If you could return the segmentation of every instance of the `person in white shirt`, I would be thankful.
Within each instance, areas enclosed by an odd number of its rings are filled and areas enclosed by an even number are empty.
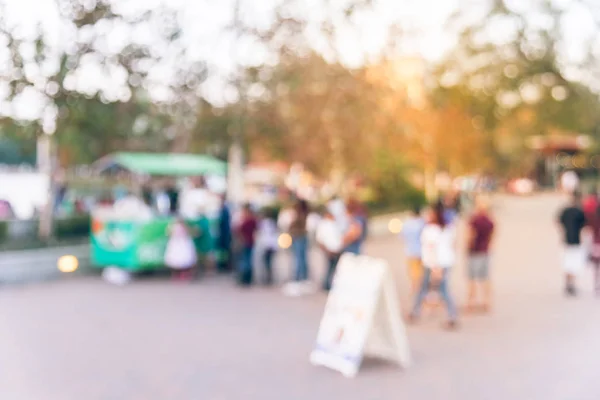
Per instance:
[[[562,174],[561,179],[561,186],[563,190],[567,193],[571,194],[576,192],[579,187],[579,178],[576,172],[572,170],[568,170]]]
[[[449,273],[451,268],[455,262],[455,228],[454,224],[448,225],[445,224],[442,207],[428,210],[426,214],[427,223],[423,230],[421,235],[422,251],[422,260],[424,268],[424,274],[419,293],[418,292],[414,306],[409,318],[411,322],[416,321],[420,316],[422,306],[430,290],[434,289],[438,291],[447,308],[449,318],[447,327],[451,329],[457,327],[457,310],[455,304],[449,291]]]
[[[182,197],[179,210],[181,215],[185,218],[190,219],[197,219],[199,216],[199,209],[206,207],[209,199],[209,193],[205,188],[204,179],[193,180],[191,187],[190,187],[182,193]]]
[[[265,266],[266,278],[265,283],[270,286],[273,282],[273,259],[279,247],[278,242],[279,232],[277,226],[275,214],[273,210],[267,209],[263,211],[262,218],[259,224],[258,237],[258,242],[259,246],[262,250],[264,268]]]
[[[307,231],[310,239],[313,240],[316,236],[316,231],[318,226],[321,219],[321,215],[317,212],[313,211],[311,211],[308,216],[307,219]]]
[[[316,232],[316,241],[325,254],[327,259],[328,266],[325,278],[323,284],[323,289],[328,292],[331,288],[336,269],[336,267],[344,247],[344,233],[331,211],[328,208],[324,213],[323,218],[319,221]]]
[[[277,222],[277,225],[280,231],[285,232],[289,232],[290,227],[292,223],[295,218],[295,212],[294,208],[290,206],[286,206],[280,211]]]
[[[128,193],[119,200],[115,202],[113,209],[114,213],[122,218],[134,218],[137,220],[147,221],[152,219],[153,215],[151,208],[146,205],[139,197],[131,193]]]
[[[169,197],[164,190],[162,190],[156,194],[156,207],[158,212],[160,216],[165,216],[169,214],[170,202]]]
[[[328,212],[332,214],[336,222],[339,226],[342,231],[345,232],[347,231],[350,225],[350,219],[348,213],[347,207],[343,200],[338,197],[335,197],[329,201],[327,205]]]

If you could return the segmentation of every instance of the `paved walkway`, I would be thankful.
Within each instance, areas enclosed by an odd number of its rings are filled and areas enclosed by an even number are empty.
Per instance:
[[[399,398],[433,400],[474,399],[493,400],[520,399],[567,400],[596,400],[600,398],[600,301],[592,296],[590,276],[586,275],[580,299],[563,299],[557,234],[552,222],[560,199],[545,196],[521,199],[503,198],[496,203],[500,226],[494,265],[498,304],[493,315],[486,317],[464,317],[461,331],[452,334],[439,329],[444,314],[430,316],[418,326],[408,328],[415,364],[407,372],[379,362],[366,362],[356,379],[348,380],[329,370],[312,367],[308,361],[325,299],[322,295],[300,299],[284,298],[279,291],[260,288],[244,291],[235,287],[227,280],[214,278],[192,286],[176,286],[164,281],[142,281],[125,288],[111,287],[94,278],[71,278],[58,282],[0,289],[0,399],[9,400],[240,400],[244,399],[283,400],[335,399],[382,400]],[[397,269],[404,301],[406,297],[406,281],[402,278],[401,247],[395,239],[389,238],[370,243],[368,252],[389,259]],[[464,298],[463,267],[459,265],[453,275],[453,289],[459,301]]]

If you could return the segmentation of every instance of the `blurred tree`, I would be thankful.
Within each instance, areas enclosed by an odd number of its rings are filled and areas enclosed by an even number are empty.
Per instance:
[[[31,165],[35,165],[36,159],[36,147],[35,138],[38,127],[34,123],[18,122],[10,118],[5,117],[0,119],[0,147],[2,147],[0,158],[0,164],[18,164],[23,163]]]
[[[0,36],[8,41],[8,62],[0,68],[0,82],[9,86],[9,100],[16,103],[26,95],[34,94],[42,109],[35,118],[40,127],[39,133],[56,134],[56,140],[64,159],[72,163],[90,162],[110,151],[117,149],[138,148],[147,150],[172,147],[185,147],[185,129],[179,129],[175,123],[185,122],[186,110],[195,109],[196,89],[206,76],[205,63],[187,57],[187,49],[180,39],[180,30],[175,12],[165,7],[134,15],[120,13],[117,3],[111,1],[57,0],[60,27],[65,33],[64,41],[56,44],[40,26],[35,36],[23,36],[17,27],[10,26],[0,17]],[[151,74],[154,67],[171,65],[169,78],[158,81]],[[153,42],[149,44],[134,32],[153,27]]]
[[[313,52],[300,56],[290,53],[281,58],[279,63],[268,70],[268,79],[258,80],[249,77],[249,86],[260,85],[260,96],[251,99],[246,110],[246,134],[250,152],[254,158],[267,156],[302,163],[321,176],[334,180],[359,175],[376,185],[381,196],[389,196],[391,189],[388,184],[393,181],[379,182],[384,174],[381,168],[388,168],[389,176],[403,175],[413,166],[420,170],[425,156],[420,141],[424,127],[417,125],[431,122],[431,110],[419,111],[408,103],[406,91],[390,85],[388,79],[376,73],[379,67],[372,65],[357,69],[350,69],[339,63],[328,62],[323,56]],[[208,143],[212,142],[210,131],[212,126],[219,126],[218,131],[234,123],[235,110],[230,109],[208,111],[200,120],[202,125],[197,130]],[[453,168],[466,167],[461,160],[457,161],[454,157],[463,157],[470,160],[476,153],[472,148],[467,151],[453,143],[440,163],[450,160]],[[407,164],[386,163],[379,165],[376,160],[382,155],[405,159]],[[439,119],[440,130],[433,132],[443,138],[443,118],[454,116],[448,113]],[[467,117],[468,125],[472,130],[471,120]],[[334,175],[342,170],[342,176]],[[464,129],[461,124],[455,129]],[[404,192],[399,186],[397,191]],[[407,127],[415,128],[411,132]]]
[[[303,140],[303,154],[299,154],[297,149],[291,155],[298,155],[300,160],[316,168],[314,160],[319,160],[318,167],[321,171],[325,160],[334,180],[340,182],[346,170],[344,148],[339,125],[333,119],[332,104],[339,104],[341,95],[327,89],[336,86],[328,80],[337,81],[336,74],[344,71],[338,52],[338,44],[341,32],[338,28],[355,27],[354,18],[357,14],[374,6],[373,0],[344,0],[335,2],[324,0],[318,5],[323,14],[318,18],[309,18],[303,11],[306,2],[299,0],[284,0],[275,8],[272,23],[260,28],[247,24],[242,15],[241,1],[236,2],[235,16],[229,30],[235,33],[240,44],[245,43],[243,39],[261,47],[267,55],[269,62],[261,65],[241,65],[246,70],[239,72],[232,80],[239,97],[235,124],[230,131],[234,140],[244,131],[257,133],[257,127],[264,127],[267,119],[277,128],[267,130],[272,138],[282,133],[281,129],[291,129],[284,133],[289,136],[273,148],[281,151],[292,142],[297,146],[299,138]],[[271,96],[268,101],[280,101],[276,114],[267,110],[257,97]],[[314,109],[297,111],[297,101],[314,101]],[[324,39],[320,51],[316,51],[313,36],[316,32]],[[251,108],[262,111],[259,119],[250,117]],[[305,135],[308,131],[319,136],[319,140],[307,141],[311,136]],[[303,90],[294,87],[302,83],[313,89]],[[328,73],[324,76],[314,74],[315,70]],[[323,157],[323,148],[328,151],[327,157]],[[332,66],[326,72],[321,66]],[[319,88],[325,80],[327,87]],[[319,105],[324,108],[316,111]],[[291,127],[292,120],[296,121]],[[256,96],[261,91],[262,95]]]
[[[507,172],[506,167],[519,163],[527,152],[526,145],[528,137],[547,133],[557,130],[580,133],[591,133],[600,122],[600,105],[598,94],[590,89],[594,84],[590,66],[597,53],[593,49],[597,33],[586,39],[589,43],[582,42],[574,43],[588,53],[581,63],[569,56],[566,33],[570,7],[563,7],[549,0],[536,0],[521,4],[502,0],[494,0],[487,5],[479,4],[475,7],[464,0],[447,28],[460,34],[457,45],[435,73],[436,83],[435,101],[439,104],[462,104],[473,116],[474,125],[486,131],[486,151],[498,172]],[[583,2],[578,6],[599,17],[597,8]]]
[[[40,110],[33,118],[40,129],[34,129],[35,135],[48,134],[58,147],[58,154],[63,166],[92,161],[110,151],[131,148],[148,150],[165,148],[180,138],[178,129],[169,130],[185,99],[189,102],[191,92],[205,76],[205,69],[202,63],[189,61],[185,56],[185,47],[179,43],[179,30],[176,14],[161,6],[154,11],[131,16],[119,12],[113,1],[56,0],[60,27],[65,36],[60,44],[50,39],[40,26],[34,36],[23,36],[17,26],[9,26],[0,9],[0,39],[7,41],[5,63],[0,68],[0,83],[8,88],[8,101],[17,105],[33,95]],[[150,76],[153,68],[169,61],[173,62],[172,75],[167,81],[158,82]],[[136,41],[135,30],[150,26],[154,27],[152,43]],[[48,237],[51,233],[51,201],[40,225],[41,236]],[[152,99],[156,92],[162,93],[162,100]],[[12,118],[19,118],[13,106]],[[112,40],[117,33],[119,40]]]
[[[25,162],[21,153],[21,150],[19,146],[15,141],[3,138],[0,138],[0,164],[11,165],[18,165]]]

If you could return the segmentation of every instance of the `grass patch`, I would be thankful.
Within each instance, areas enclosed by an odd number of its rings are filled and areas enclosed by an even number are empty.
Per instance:
[[[44,241],[37,239],[18,240],[0,243],[0,252],[7,251],[32,250],[41,249],[45,249],[79,245],[88,244],[90,239],[87,237],[78,237],[80,238],[60,239],[56,239],[49,241]]]
[[[89,216],[77,216],[77,217],[55,220],[54,225],[54,237],[49,241],[38,239],[37,234],[39,225],[39,221],[0,221],[0,251],[28,250],[77,245],[88,243],[91,229],[91,224]],[[16,236],[11,237],[11,223],[19,224],[24,223],[25,225],[24,230]]]

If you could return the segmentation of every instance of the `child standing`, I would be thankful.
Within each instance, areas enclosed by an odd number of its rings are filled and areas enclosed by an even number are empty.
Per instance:
[[[193,240],[186,225],[183,220],[178,218],[171,226],[169,230],[169,239],[165,255],[165,264],[173,271],[172,276],[174,280],[183,281],[191,281],[193,277],[193,269],[197,262],[197,258],[196,251]]]
[[[263,259],[266,275],[265,283],[270,286],[273,282],[273,260],[278,248],[278,231],[275,213],[273,210],[265,210],[259,225],[259,240],[263,253]]]

